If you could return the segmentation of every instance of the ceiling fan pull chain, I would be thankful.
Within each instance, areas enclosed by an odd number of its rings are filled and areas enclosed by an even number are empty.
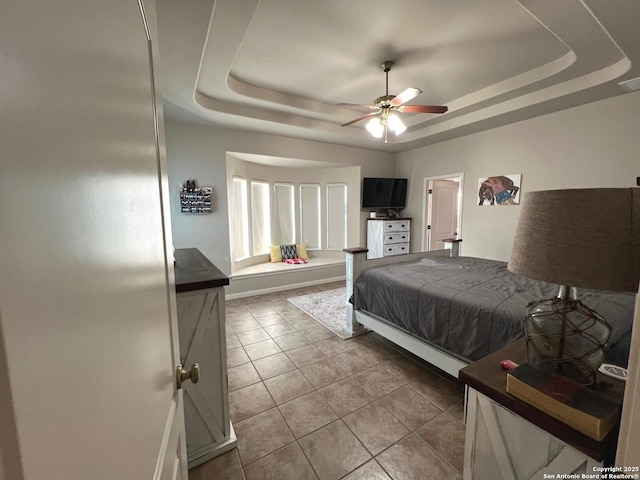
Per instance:
[[[386,91],[385,93],[387,100],[389,96],[388,80],[389,70],[385,70],[386,78]]]

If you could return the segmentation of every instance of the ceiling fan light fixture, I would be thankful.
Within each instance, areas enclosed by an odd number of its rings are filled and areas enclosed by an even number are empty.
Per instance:
[[[407,128],[397,114],[391,113],[387,120],[387,124],[389,128],[397,135],[403,133]]]
[[[373,137],[378,138],[382,138],[384,131],[384,127],[381,121],[381,117],[375,116],[369,120],[366,125],[366,128]]]
[[[394,64],[394,61],[385,61],[380,65],[385,74],[385,95],[377,98],[372,105],[360,104],[341,103],[337,105],[353,108],[372,110],[378,111],[363,115],[353,120],[343,124],[341,126],[349,126],[373,116],[366,124],[366,129],[374,138],[383,138],[386,144],[389,130],[396,135],[402,134],[407,128],[395,111],[411,113],[444,113],[449,109],[445,106],[421,105],[404,105],[423,92],[419,88],[411,87],[406,89],[397,95],[389,95],[389,72]]]

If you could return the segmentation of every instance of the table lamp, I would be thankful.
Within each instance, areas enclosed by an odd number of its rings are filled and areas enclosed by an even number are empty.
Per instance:
[[[577,288],[611,291],[637,292],[640,267],[640,188],[593,188],[528,192],[524,198],[508,268],[511,272],[535,279],[560,285],[557,297],[537,301],[529,306],[524,322],[528,361],[539,369],[563,375],[583,384],[595,383],[595,374],[604,357],[605,348],[611,332],[610,326],[599,314],[578,300]]]

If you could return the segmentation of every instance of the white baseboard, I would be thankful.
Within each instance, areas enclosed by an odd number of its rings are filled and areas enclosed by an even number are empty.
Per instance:
[[[296,283],[294,284],[283,285],[250,291],[246,291],[235,293],[225,295],[226,300],[230,300],[266,294],[311,286],[340,281],[346,281],[346,276],[342,276],[334,277]]]

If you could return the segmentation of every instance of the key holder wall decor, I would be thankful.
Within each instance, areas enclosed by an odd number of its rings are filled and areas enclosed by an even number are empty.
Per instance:
[[[188,214],[210,214],[212,211],[212,187],[197,187],[195,179],[190,179],[180,186],[180,203],[181,213]]]

